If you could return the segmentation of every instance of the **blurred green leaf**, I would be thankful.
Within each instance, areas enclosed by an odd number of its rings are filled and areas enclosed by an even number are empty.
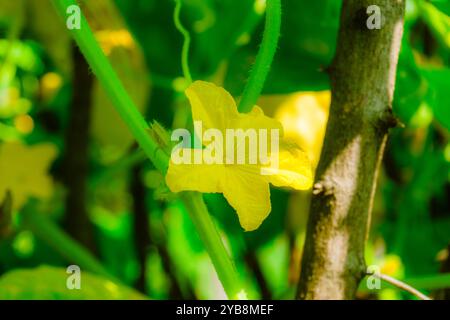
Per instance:
[[[257,230],[245,233],[240,225],[235,211],[226,201],[222,195],[214,194],[209,194],[205,195],[205,200],[212,212],[216,217],[226,233],[234,244],[235,247],[252,251],[269,242],[285,230],[287,209],[287,205],[289,193],[283,190],[275,188],[271,188],[271,198],[272,210],[270,214],[267,218]]]
[[[432,108],[435,118],[444,126],[450,131],[450,99],[449,90],[450,68],[443,68],[441,69],[427,70],[423,70],[422,73],[428,81],[430,85],[430,93],[427,98],[427,102]]]
[[[432,4],[421,0],[418,0],[420,14],[430,28],[433,33],[439,42],[448,49],[450,49],[450,17],[441,11]]]
[[[393,107],[395,112],[403,122],[408,123],[422,103],[429,89],[429,85],[420,72],[414,58],[412,50],[406,38],[404,39],[402,45],[399,60],[394,98]]]
[[[145,297],[132,289],[117,284],[98,276],[93,275],[85,271],[81,271],[81,289],[69,290],[66,285],[67,278],[70,276],[64,269],[47,266],[43,266],[35,269],[24,269],[11,271],[0,278],[0,299],[13,300],[48,299],[65,300],[80,299],[78,300],[97,299],[103,300],[126,299],[145,299]]]
[[[282,2],[283,18],[279,48],[277,52],[264,88],[263,94],[275,94],[290,93],[301,90],[323,90],[329,88],[328,76],[324,71],[330,64],[334,54],[338,29],[341,1],[329,0],[312,1],[302,0],[287,0]],[[262,23],[249,45],[242,48],[230,59],[229,73],[224,86],[235,95],[240,95],[255,58],[262,36]]]

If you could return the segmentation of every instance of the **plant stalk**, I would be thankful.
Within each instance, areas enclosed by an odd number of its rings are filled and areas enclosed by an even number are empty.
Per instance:
[[[112,101],[115,108],[147,156],[158,170],[165,174],[168,166],[169,158],[166,153],[150,135],[150,127],[134,104],[108,60],[102,51],[92,32],[84,15],[80,13],[81,28],[69,30],[93,72],[97,77]],[[239,294],[245,290],[239,283],[239,277],[233,264],[219,236],[209,213],[203,201],[201,194],[194,192],[186,192],[181,197],[190,214],[204,244],[226,293],[230,299],[236,299],[243,296]],[[75,0],[52,0],[61,17],[66,18],[66,11],[69,6],[78,5]]]
[[[263,88],[265,81],[270,70],[277,47],[281,26],[281,5],[280,0],[267,0],[265,25],[262,42],[251,73],[241,98],[238,108],[240,112],[249,112],[257,102]]]

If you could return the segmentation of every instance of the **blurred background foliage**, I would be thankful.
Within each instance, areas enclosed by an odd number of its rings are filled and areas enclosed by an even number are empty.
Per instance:
[[[201,242],[184,208],[165,188],[162,177],[137,149],[132,138],[70,39],[69,34],[48,0],[0,0],[0,204],[0,298],[110,299],[121,298],[225,298],[224,293]],[[367,251],[367,263],[377,265],[388,275],[413,281],[425,292],[437,298],[449,298],[449,292],[441,289],[450,286],[450,279],[433,281],[438,273],[450,273],[450,174],[449,170],[450,156],[450,1],[407,1],[405,31],[398,69],[394,109],[405,127],[392,130],[379,181]],[[190,109],[183,92],[184,85],[180,63],[182,40],[173,23],[174,0],[82,0],[81,5],[103,49],[138,107],[148,120],[156,119],[167,128],[189,127]],[[331,96],[326,68],[331,62],[336,46],[341,0],[283,0],[282,35],[274,62],[259,103],[267,114],[281,120],[288,135],[305,149],[315,166],[318,162]],[[310,193],[272,188],[272,213],[257,232],[243,233],[234,212],[221,195],[208,194],[204,197],[252,298],[293,299],[297,282]],[[223,86],[237,98],[241,93],[257,52],[262,33],[265,0],[183,0],[182,19],[192,36],[190,64],[194,79],[208,80]],[[357,297],[364,299],[408,299],[408,294],[382,286],[382,290],[368,291],[363,284]],[[81,291],[65,289],[65,268],[70,264],[81,265],[83,277]]]

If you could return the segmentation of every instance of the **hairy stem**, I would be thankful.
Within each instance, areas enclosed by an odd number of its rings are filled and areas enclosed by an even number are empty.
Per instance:
[[[229,256],[226,252],[223,252],[224,249],[222,241],[208,212],[206,206],[200,193],[194,194],[190,192],[186,192],[181,195],[181,198],[186,206],[195,226],[197,230],[202,230],[205,232],[200,232],[200,237],[204,243],[209,254],[212,260],[217,262],[218,265],[231,265],[233,264]],[[246,299],[245,292],[242,287],[240,287],[236,272],[232,272],[227,268],[216,268],[217,273],[230,299]]]
[[[81,16],[81,25],[80,29],[72,29],[71,33],[76,42],[93,72],[101,82],[107,94],[112,101],[117,111],[144,151],[158,169],[165,172],[167,168],[167,155],[159,148],[157,143],[148,136],[149,125],[141,115],[123,86],[120,80],[98,44],[83,14]],[[77,5],[76,0],[53,0],[62,18],[66,18],[66,9],[70,6]]]
[[[248,81],[241,98],[239,105],[239,111],[244,112],[249,112],[257,102],[262,90],[269,71],[277,48],[281,25],[281,5],[280,0],[267,0],[266,14],[265,27],[261,44],[257,57]]]
[[[103,86],[105,91],[112,101],[115,108],[147,156],[158,170],[164,174],[167,170],[169,158],[167,154],[149,134],[149,126],[136,107],[97,42],[83,14],[81,14],[81,28],[71,30],[72,35],[93,71]],[[243,290],[234,266],[219,236],[209,213],[203,201],[201,194],[193,192],[185,192],[181,197],[191,216],[215,268],[219,278],[229,298],[237,299]],[[55,7],[62,17],[66,17],[66,9],[72,5],[77,5],[76,0],[54,0]]]

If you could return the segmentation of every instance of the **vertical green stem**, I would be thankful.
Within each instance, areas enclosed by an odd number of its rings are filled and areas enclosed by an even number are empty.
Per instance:
[[[149,126],[135,106],[132,100],[126,91],[117,75],[98,44],[90,28],[84,15],[80,15],[81,22],[80,29],[74,29],[70,30],[72,35],[90,66],[93,72],[100,81],[103,87],[115,106],[117,111],[149,158],[159,170],[165,171],[167,167],[167,156],[159,148],[156,142],[149,138],[148,132]],[[54,4],[62,17],[66,18],[66,11],[69,6],[77,5],[76,0],[54,0]]]
[[[265,27],[262,42],[254,65],[249,79],[245,88],[239,104],[239,111],[244,112],[249,112],[257,102],[262,90],[273,60],[277,48],[281,25],[281,7],[280,0],[267,0],[266,14]]]
[[[83,14],[81,14],[81,28],[71,30],[72,35],[93,71],[106,91],[117,111],[147,156],[162,173],[166,172],[169,159],[166,153],[160,148],[158,144],[149,134],[149,126],[140,113],[129,96],[109,62],[99,46]],[[235,299],[243,297],[244,289],[239,283],[239,279],[234,266],[217,232],[200,194],[193,192],[185,192],[181,197],[191,216],[203,241],[225,291],[229,298]],[[78,3],[74,0],[54,0],[55,7],[61,16],[65,19],[67,8]]]
[[[186,206],[197,230],[204,230],[200,234],[201,239],[205,245],[212,261],[216,261],[217,265],[226,266],[231,266],[226,268],[216,268],[217,273],[227,294],[230,299],[246,299],[246,295],[244,289],[239,284],[239,280],[232,261],[229,256],[224,247],[222,241],[210,216],[200,193],[186,192],[181,195],[181,198]]]

